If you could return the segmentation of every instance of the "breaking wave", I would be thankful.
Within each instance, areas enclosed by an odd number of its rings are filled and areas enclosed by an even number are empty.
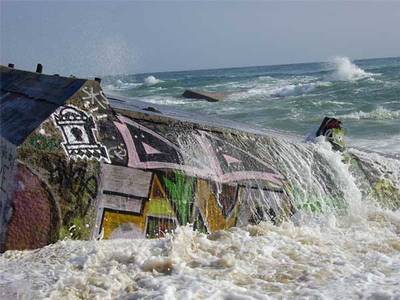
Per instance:
[[[319,82],[297,83],[292,84],[290,83],[282,84],[277,86],[276,84],[271,85],[271,84],[258,85],[244,92],[240,92],[233,95],[236,98],[243,98],[256,96],[265,97],[276,97],[283,98],[287,97],[300,96],[314,91],[320,87],[325,87],[330,85],[330,82],[326,82],[318,81]]]
[[[163,82],[163,81],[159,79],[152,75],[149,76],[144,79],[144,83],[146,86],[150,86],[158,84],[162,82]]]
[[[380,120],[384,120],[399,119],[400,117],[400,112],[399,110],[395,111],[391,111],[382,107],[379,107],[369,112],[360,111],[351,113],[338,116],[339,118],[344,119],[351,119],[358,120],[363,119]]]
[[[333,80],[340,81],[352,81],[370,77],[378,74],[370,73],[365,71],[361,68],[353,63],[351,61],[348,57],[335,57],[332,61],[335,67],[335,70],[331,77]]]
[[[126,82],[120,79],[117,80],[111,84],[109,84],[103,87],[107,90],[127,90],[141,86],[142,86],[142,83],[128,82]]]
[[[321,86],[326,86],[329,84],[327,83],[315,82],[317,83],[304,83],[292,84],[277,88],[273,90],[272,89],[271,96],[281,97],[296,96],[302,95],[313,91],[318,87]]]
[[[110,83],[103,86],[104,90],[117,91],[121,91],[130,90],[142,87],[148,87],[156,85],[165,81],[159,79],[152,75],[151,75],[144,78],[143,82],[126,81],[119,79],[115,80]]]

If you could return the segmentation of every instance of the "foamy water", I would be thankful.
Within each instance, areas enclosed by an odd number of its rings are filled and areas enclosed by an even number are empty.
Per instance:
[[[235,228],[207,235],[193,231],[190,226],[181,227],[164,239],[144,240],[64,241],[33,251],[8,251],[0,256],[0,299],[233,299],[399,299],[400,292],[400,209],[386,210],[383,203],[369,194],[363,183],[342,160],[342,155],[331,150],[329,143],[321,140],[311,144],[299,144],[277,139],[270,145],[263,145],[261,156],[270,155],[279,169],[288,179],[290,185],[298,191],[294,204],[304,207],[305,202],[316,201],[320,203],[321,211],[316,214],[305,208],[298,210],[291,220],[277,226],[267,222]],[[395,159],[351,149],[364,165],[364,170],[371,179],[375,176],[389,179],[395,187],[400,188],[400,161]],[[338,197],[343,200],[344,210],[330,205],[330,197]]]
[[[267,223],[219,232],[208,236],[193,231],[187,227],[178,229],[174,235],[160,240],[118,240],[93,242],[63,241],[37,251],[8,252],[0,258],[2,272],[0,276],[3,297],[26,299],[44,298],[55,299],[144,299],[252,299],[285,298],[326,298],[330,299],[359,298],[387,299],[400,297],[400,211],[394,212],[371,209],[363,217],[319,217],[304,215],[300,217],[299,226],[289,222],[278,227]]]

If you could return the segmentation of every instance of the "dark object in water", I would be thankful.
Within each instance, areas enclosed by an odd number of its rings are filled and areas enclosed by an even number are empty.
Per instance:
[[[149,107],[142,109],[144,110],[152,112],[154,112],[162,114],[162,112],[153,107],[149,106]]]
[[[215,102],[222,101],[226,96],[225,94],[221,93],[217,93],[201,92],[189,90],[185,90],[183,94],[182,93],[182,97],[193,99],[197,99],[206,100],[210,102]]]
[[[343,141],[344,132],[343,128],[341,126],[342,122],[339,120],[335,118],[329,117],[325,117],[316,133],[316,136],[325,136],[328,142],[329,141],[332,145],[334,150],[339,151],[343,151],[345,148],[344,139]]]
[[[37,73],[42,73],[43,69],[43,65],[39,63],[38,65],[37,63],[36,72]]]

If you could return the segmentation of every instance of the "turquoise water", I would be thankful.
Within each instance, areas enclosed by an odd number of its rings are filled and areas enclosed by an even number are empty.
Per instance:
[[[278,129],[304,137],[317,129],[324,116],[338,117],[343,121],[349,145],[388,153],[400,153],[400,57],[350,61],[347,57],[338,57],[329,62],[267,66],[206,70],[125,75],[104,78],[103,84],[106,91],[127,96],[151,103],[164,104],[185,111],[196,112],[214,117],[219,117],[267,129]],[[223,102],[215,103],[186,99],[180,96],[186,88],[204,91],[228,93]]]

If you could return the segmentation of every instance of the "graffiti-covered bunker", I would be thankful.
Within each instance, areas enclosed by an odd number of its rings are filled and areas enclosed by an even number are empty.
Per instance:
[[[80,239],[151,238],[163,236],[181,224],[193,224],[194,229],[204,232],[212,232],[238,225],[256,222],[264,218],[269,218],[275,221],[288,213],[290,209],[284,189],[284,179],[269,161],[258,156],[258,145],[268,143],[268,137],[227,127],[221,127],[217,122],[201,121],[158,107],[132,100],[127,101],[107,98],[97,81],[46,75],[1,66],[1,100],[0,104],[1,136],[1,170],[0,235],[1,251],[12,249],[30,249],[40,247],[64,238]]]

